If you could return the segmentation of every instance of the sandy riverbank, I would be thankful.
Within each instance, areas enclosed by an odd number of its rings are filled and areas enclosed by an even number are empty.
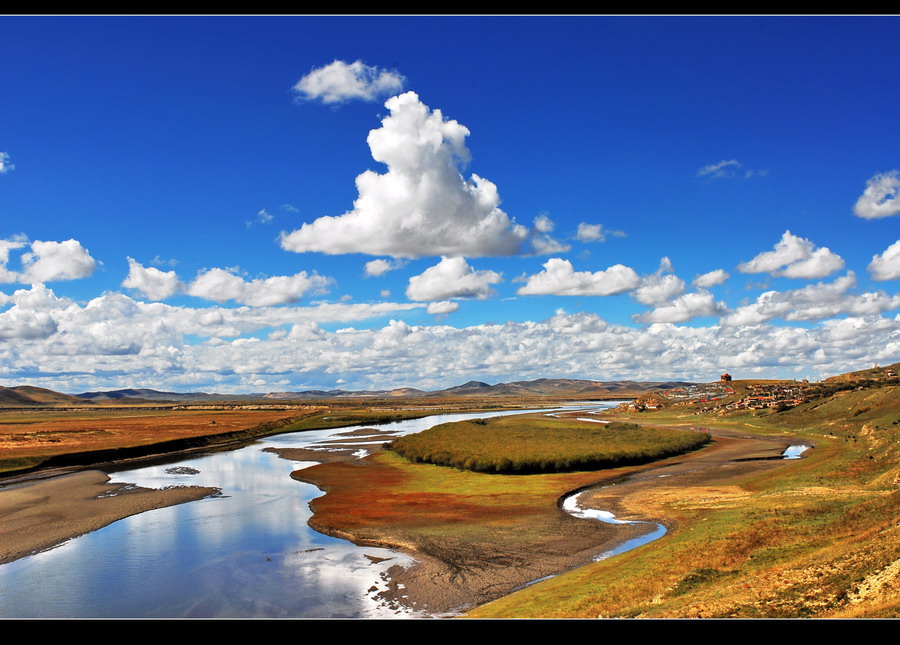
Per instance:
[[[29,481],[0,488],[0,564],[51,548],[72,538],[101,528],[117,520],[146,511],[204,498],[214,493],[219,489],[203,487],[188,487],[157,490],[135,487],[120,483],[110,483],[110,476],[96,470],[88,470],[52,478]]]

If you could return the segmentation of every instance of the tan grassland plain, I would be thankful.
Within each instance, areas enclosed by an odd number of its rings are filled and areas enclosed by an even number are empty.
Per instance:
[[[134,409],[113,409],[77,410],[53,408],[15,410],[0,412],[0,473],[14,471],[39,465],[54,456],[114,449],[148,447],[168,441],[220,435],[242,431],[287,418],[299,418],[322,409],[306,410],[177,410],[134,407]]]

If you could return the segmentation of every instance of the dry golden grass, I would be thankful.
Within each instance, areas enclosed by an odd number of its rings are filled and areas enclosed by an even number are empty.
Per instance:
[[[677,410],[634,417],[657,423],[689,422],[696,425],[725,423],[735,429],[778,436],[797,436],[817,445],[801,460],[725,482],[674,482],[631,495],[622,487],[622,506],[632,512],[670,520],[674,529],[662,540],[624,555],[565,574],[481,607],[470,615],[477,617],[583,617],[614,616],[669,617],[899,617],[900,605],[900,393],[893,388],[847,392],[784,413],[761,416],[746,414],[722,418],[689,416]]]

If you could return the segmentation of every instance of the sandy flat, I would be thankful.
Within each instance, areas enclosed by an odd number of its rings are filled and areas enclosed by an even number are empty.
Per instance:
[[[146,511],[204,498],[214,493],[219,489],[203,487],[183,487],[158,490],[130,486],[122,483],[110,483],[110,477],[99,470],[89,470],[52,478],[11,485],[0,489],[0,565],[55,546],[69,539],[103,527],[117,520]]]

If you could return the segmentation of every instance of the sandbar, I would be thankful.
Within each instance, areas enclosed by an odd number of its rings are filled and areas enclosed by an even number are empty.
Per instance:
[[[207,487],[176,487],[159,490],[137,487],[124,483],[111,483],[108,475],[98,470],[87,470],[55,477],[28,481],[0,488],[0,565],[56,546],[70,539],[101,528],[123,518],[150,510],[201,499],[217,493],[219,489]]]

